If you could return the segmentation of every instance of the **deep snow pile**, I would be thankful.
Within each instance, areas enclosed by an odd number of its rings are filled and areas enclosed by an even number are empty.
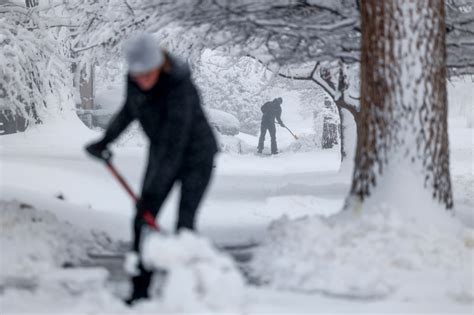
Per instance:
[[[150,268],[167,270],[167,275],[159,303],[166,309],[173,312],[236,311],[243,307],[244,285],[244,279],[230,257],[220,253],[212,246],[208,240],[183,230],[176,236],[169,237],[156,234],[150,234],[143,243],[143,262],[146,267]],[[146,302],[144,306],[151,304],[155,302]]]
[[[0,309],[3,314],[33,311],[46,314],[58,313],[62,314],[85,313],[97,314],[114,313],[136,314],[138,312],[148,313],[203,312],[239,311],[243,304],[244,290],[244,280],[230,258],[221,254],[211,246],[208,241],[188,233],[182,233],[178,236],[167,237],[151,235],[144,244],[145,262],[147,266],[167,270],[166,282],[160,289],[160,295],[154,295],[152,299],[138,303],[133,308],[129,308],[107,288],[109,273],[103,268],[95,268],[73,267],[81,264],[91,251],[100,252],[111,247],[105,235],[82,229],[58,219],[54,214],[14,201],[10,202],[0,201]]]
[[[289,144],[287,148],[285,148],[285,151],[296,152],[307,152],[314,151],[316,148],[320,148],[321,141],[320,139],[320,135],[313,133],[310,134],[306,133],[307,134],[297,135],[298,139],[295,139],[295,141]]]
[[[84,262],[90,252],[103,252],[111,247],[107,235],[83,229],[60,220],[53,214],[16,201],[0,201],[0,308],[3,314],[37,311],[35,312],[68,314],[75,313],[122,313],[133,314],[137,312],[170,313],[192,311],[199,311],[208,313],[240,310],[244,303],[244,280],[230,257],[220,254],[207,240],[185,232],[177,236],[166,237],[158,235],[150,235],[144,243],[144,262],[147,266],[167,270],[166,282],[160,289],[160,295],[138,304],[130,309],[107,288],[109,273],[103,268],[94,268],[74,267]]]
[[[80,229],[66,222],[62,222],[52,213],[36,209],[29,205],[14,201],[10,202],[0,201],[0,246],[1,250],[0,261],[0,284],[11,276],[32,277],[66,265],[76,264],[85,259],[88,252],[102,250],[110,245],[108,237],[101,233],[94,233]]]
[[[65,314],[108,311],[115,312],[126,310],[123,303],[112,295],[106,288],[107,270],[100,268],[65,268],[79,263],[85,259],[89,251],[99,251],[109,246],[107,237],[78,228],[68,223],[61,221],[52,213],[36,209],[28,205],[14,201],[10,202],[0,201],[0,308],[3,314],[34,311],[40,313],[61,313]]]
[[[106,280],[108,276],[108,272],[104,269],[100,268],[72,268],[70,269],[56,269],[39,275],[34,280],[34,285],[29,287],[24,286],[15,288],[9,287],[0,295],[0,309],[3,314],[16,314],[20,313],[35,314],[102,314],[108,313],[113,314],[123,314],[121,313],[134,314],[118,298],[114,296],[106,286]]]
[[[391,294],[402,299],[420,300],[446,298],[463,303],[473,303],[474,297],[472,264],[474,252],[474,230],[463,227],[439,209],[432,209],[437,220],[431,220],[427,216],[425,221],[389,206],[380,206],[372,209],[365,209],[359,213],[347,212],[329,218],[307,217],[291,221],[287,218],[283,218],[273,223],[269,229],[265,243],[256,255],[253,265],[253,272],[275,287],[287,289],[322,292],[332,295],[351,296],[362,298],[370,298]]]

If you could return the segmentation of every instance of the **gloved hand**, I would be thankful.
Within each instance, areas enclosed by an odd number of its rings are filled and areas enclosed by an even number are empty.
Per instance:
[[[107,144],[102,141],[98,141],[90,144],[85,147],[85,150],[91,155],[96,158],[106,161],[110,160],[112,156],[112,154],[107,148]]]
[[[286,126],[282,121],[280,124],[281,127],[285,128]]]
[[[154,201],[154,197],[149,196],[148,194],[144,194],[136,204],[136,219],[138,223],[143,224],[149,227],[154,229],[158,229],[155,219],[156,213],[154,207],[156,204]]]

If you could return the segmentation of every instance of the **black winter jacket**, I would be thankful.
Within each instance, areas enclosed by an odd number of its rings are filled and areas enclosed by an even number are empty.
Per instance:
[[[127,94],[125,104],[113,119],[107,129],[103,140],[106,144],[115,140],[128,125],[135,119],[139,121],[150,142],[149,165],[143,186],[142,196],[148,194],[155,194],[161,183],[167,183],[175,179],[180,170],[184,167],[191,167],[205,160],[211,159],[217,151],[217,144],[212,130],[201,107],[199,95],[191,79],[188,65],[168,56],[171,66],[170,73],[162,72],[158,82],[150,91],[144,92],[128,77]]]
[[[281,118],[282,111],[281,104],[276,98],[275,100],[268,102],[265,103],[261,108],[263,115],[262,119],[262,123],[269,124],[274,124],[276,119],[279,124],[283,125]]]

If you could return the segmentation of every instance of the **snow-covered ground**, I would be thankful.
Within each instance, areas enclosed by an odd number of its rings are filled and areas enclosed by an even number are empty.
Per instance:
[[[349,186],[350,174],[339,174],[339,149],[295,153],[285,152],[275,157],[258,157],[254,155],[222,154],[218,157],[215,178],[200,211],[198,223],[200,234],[220,245],[244,244],[264,242],[265,246],[256,252],[254,268],[270,286],[245,286],[239,292],[239,279],[223,277],[222,289],[235,293],[225,309],[220,304],[177,305],[176,295],[168,299],[156,299],[129,309],[106,287],[107,271],[101,268],[62,268],[77,263],[88,253],[113,251],[117,241],[129,241],[133,204],[103,166],[87,157],[83,151],[84,144],[98,137],[99,133],[88,129],[75,117],[66,114],[26,133],[0,137],[1,162],[0,167],[0,313],[63,313],[210,312],[230,311],[240,313],[413,313],[472,314],[474,300],[472,267],[474,240],[471,229],[474,225],[474,192],[473,129],[463,117],[457,116],[450,120],[451,164],[456,207],[455,228],[450,229],[438,228],[439,222],[427,216],[426,227],[421,222],[407,221],[393,209],[382,208],[377,215],[365,214],[359,224],[344,222],[337,224],[322,219],[340,210]],[[139,187],[145,161],[144,146],[122,145],[114,148],[114,161],[136,191]],[[160,214],[159,223],[169,231],[174,225],[177,195],[174,191]],[[293,123],[298,132],[296,111],[288,110],[291,114],[286,124]],[[226,266],[225,262],[215,265],[193,265],[190,270],[204,270],[210,266]],[[291,143],[291,136],[279,130],[283,146]],[[184,248],[195,241],[187,239],[175,244]],[[207,253],[209,247],[196,238],[195,242]],[[215,281],[208,281],[210,292],[215,292]],[[255,138],[243,135],[241,139],[250,142]],[[174,284],[169,292],[181,292]],[[158,242],[157,249],[167,244]],[[222,261],[217,257],[208,261]]]

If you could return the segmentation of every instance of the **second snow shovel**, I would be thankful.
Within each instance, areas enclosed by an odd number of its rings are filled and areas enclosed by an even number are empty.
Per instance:
[[[286,125],[285,127],[291,134],[295,139],[296,140],[298,140],[298,138]]]

